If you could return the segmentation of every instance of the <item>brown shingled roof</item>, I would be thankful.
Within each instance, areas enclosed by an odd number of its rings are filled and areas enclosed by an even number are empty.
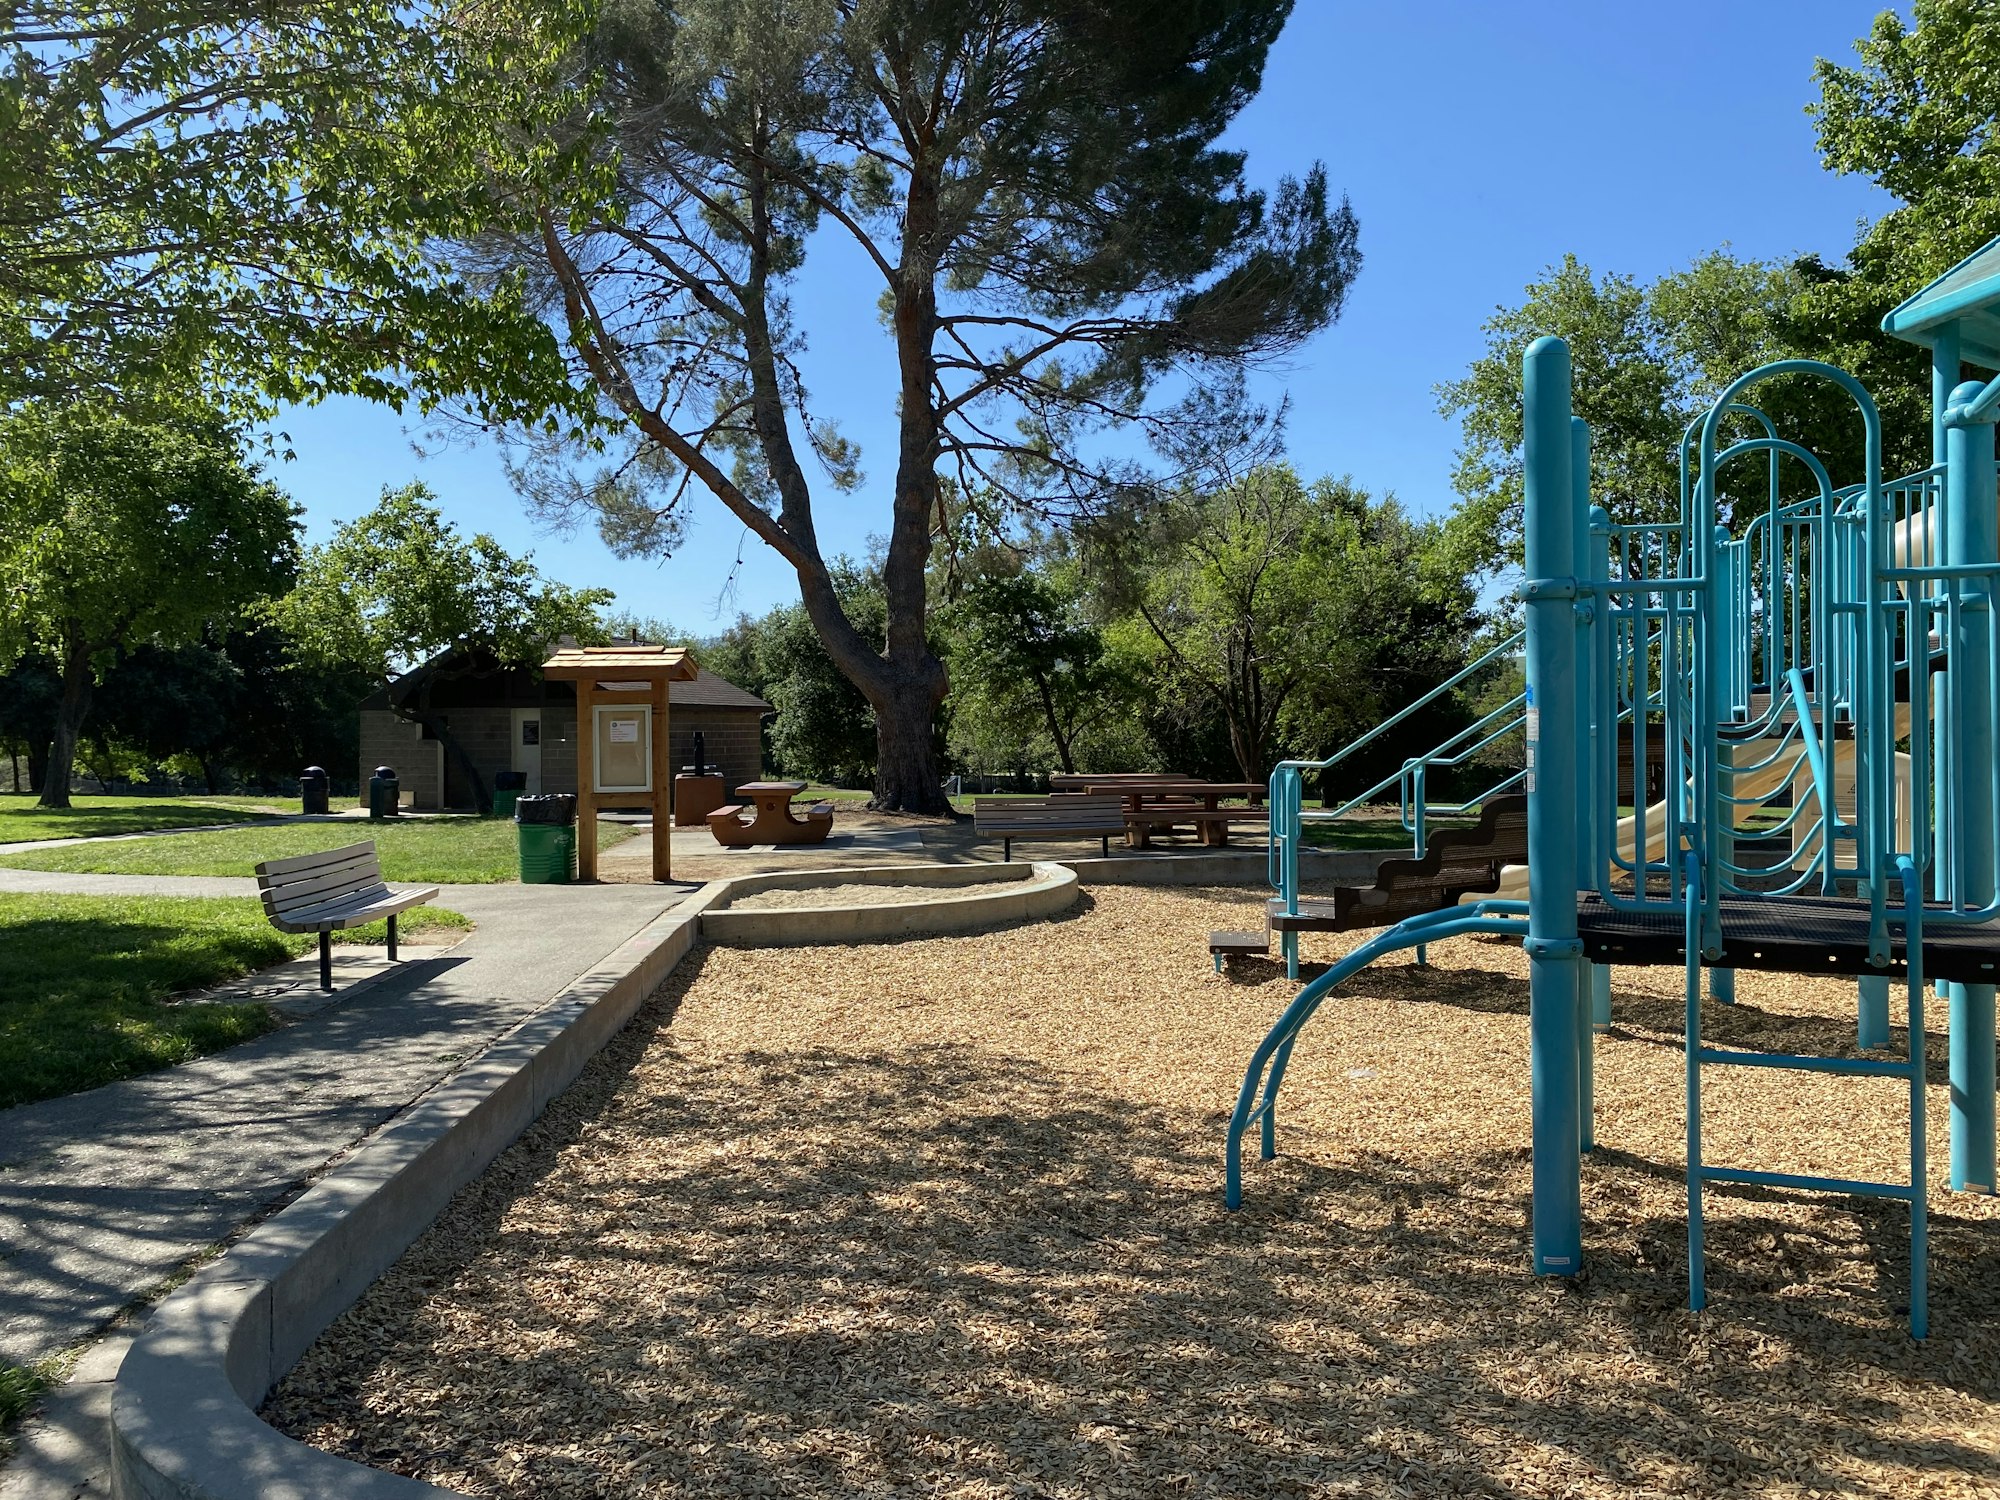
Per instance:
[[[669,681],[669,709],[680,707],[709,707],[754,709],[764,712],[774,711],[768,702],[699,667],[693,680]]]

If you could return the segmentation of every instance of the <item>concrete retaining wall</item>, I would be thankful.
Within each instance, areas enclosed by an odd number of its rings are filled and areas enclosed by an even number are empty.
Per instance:
[[[734,946],[763,946],[877,941],[920,934],[973,930],[1057,914],[1074,904],[1080,892],[1076,871],[1055,863],[959,865],[873,866],[774,873],[734,878],[705,891],[699,919],[704,940]],[[733,910],[730,903],[740,897],[772,889],[802,889],[845,884],[967,888],[965,895],[947,899],[891,905],[865,905]]]
[[[254,1412],[272,1386],[338,1316],[429,1227],[459,1189],[474,1179],[562,1092],[695,944],[697,919],[678,910],[658,919],[369,1142],[354,1156],[169,1298],[154,1312],[119,1370],[111,1419],[113,1494],[121,1500],[412,1500],[448,1500],[455,1492],[367,1468],[296,1442],[264,1424]]]

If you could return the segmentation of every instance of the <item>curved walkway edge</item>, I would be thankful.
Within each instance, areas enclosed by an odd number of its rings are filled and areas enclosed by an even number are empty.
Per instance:
[[[454,1492],[358,1465],[297,1442],[263,1423],[254,1411],[268,1391],[318,1337],[544,1109],[654,992],[697,940],[699,900],[657,919],[367,1143],[365,1147],[171,1296],[154,1312],[120,1368],[113,1396],[110,1432],[113,1494],[121,1500],[312,1500],[335,1495],[354,1500],[447,1500]]]

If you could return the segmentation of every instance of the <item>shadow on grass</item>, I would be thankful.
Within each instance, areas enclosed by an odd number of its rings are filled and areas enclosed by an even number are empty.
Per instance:
[[[262,1004],[173,1004],[171,996],[231,979],[290,957],[299,947],[274,931],[251,902],[36,896],[10,897],[0,909],[0,1108],[70,1093],[191,1059],[261,1034],[274,1023]]]
[[[1800,1490],[1886,1494],[1919,1470],[2000,1484],[2000,1459],[1968,1432],[1907,1434],[1953,1393],[1991,1401],[2000,1344],[2000,1254],[1989,1226],[1946,1221],[1936,1235],[1935,1319],[1952,1336],[1912,1345],[1872,1281],[1900,1259],[1895,1211],[1872,1204],[1719,1216],[1709,1246],[1717,1315],[1685,1314],[1679,1180],[1606,1153],[1588,1166],[1590,1263],[1573,1283],[1527,1277],[1525,1150],[1478,1152],[1422,1169],[1357,1144],[1338,1165],[1284,1159],[1266,1168],[1252,1207],[1231,1216],[1218,1203],[1220,1113],[1198,1118],[1091,1090],[1042,1060],[958,1045],[724,1055],[681,1049],[669,1026],[697,962],[292,1374],[267,1411],[283,1429],[367,1463],[480,1492],[882,1494],[1480,1495]]]

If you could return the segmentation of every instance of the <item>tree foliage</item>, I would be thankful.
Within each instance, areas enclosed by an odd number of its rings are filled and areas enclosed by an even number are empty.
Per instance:
[[[294,507],[242,454],[238,431],[212,412],[186,408],[145,420],[110,404],[28,405],[0,422],[0,475],[8,524],[0,530],[0,664],[37,650],[57,663],[63,692],[41,798],[45,806],[67,806],[69,771],[95,683],[121,648],[147,643],[170,647],[197,639],[204,628],[234,619],[288,583],[296,547]]]
[[[518,277],[468,278],[433,250],[438,242],[507,220],[508,207],[487,189],[500,175],[562,176],[565,168],[533,128],[570,108],[552,67],[590,8],[563,1],[517,13],[503,0],[408,5],[349,0],[272,6],[240,0],[162,0],[139,8],[78,0],[5,0],[0,26],[0,398],[172,389],[191,381],[234,397],[300,402],[343,390],[390,402],[463,398],[491,419],[537,416],[566,395],[554,334],[523,305]]]
[[[1457,671],[1479,619],[1471,586],[1448,552],[1441,526],[1412,521],[1393,499],[1374,500],[1345,480],[1304,484],[1288,466],[1260,466],[1217,490],[1183,496],[1151,523],[1147,547],[1121,550],[1126,576],[1111,593],[1128,601],[1126,635],[1149,640],[1155,712],[1168,714],[1156,735],[1186,737],[1200,725],[1202,707],[1221,726],[1239,778],[1261,782],[1281,754],[1323,756]]]
[[[1068,773],[1079,770],[1078,754],[1093,726],[1116,713],[1129,696],[1128,685],[1108,649],[1101,628],[1087,616],[1080,566],[1074,557],[1055,556],[1036,566],[990,558],[965,581],[939,617],[954,686],[950,702],[954,733],[964,730],[966,742],[1009,746],[1011,757],[1005,766],[980,769],[1026,770],[1031,762]]]
[[[530,556],[515,557],[486,532],[467,538],[442,513],[427,485],[417,483],[384,491],[375,508],[338,529],[332,540],[305,550],[296,587],[270,612],[303,652],[329,662],[364,664],[384,682],[451,646],[470,644],[486,648],[505,665],[538,665],[550,645],[564,634],[591,642],[604,638],[599,612],[614,596],[606,588],[577,589],[543,578]]]
[[[1486,348],[1463,377],[1438,387],[1441,411],[1459,420],[1462,438],[1453,480],[1462,502],[1453,522],[1466,561],[1488,570],[1519,564],[1522,544],[1522,355],[1533,338],[1554,333],[1569,342],[1574,372],[1574,411],[1591,424],[1592,494],[1621,523],[1674,519],[1679,515],[1682,436],[1735,378],[1764,363],[1790,357],[1838,358],[1852,348],[1835,349],[1802,315],[1803,302],[1824,268],[1740,259],[1724,248],[1646,286],[1616,272],[1598,275],[1572,255],[1528,287],[1520,305],[1500,309],[1485,323]],[[1750,397],[1781,434],[1823,455],[1839,484],[1859,479],[1862,427],[1845,397],[1803,377],[1784,377],[1759,385]],[[1719,488],[1725,513],[1747,518],[1766,492],[1762,462],[1731,467]],[[1788,495],[1797,495],[1809,477],[1797,466],[1779,470]],[[1749,433],[1749,419],[1733,418],[1724,433]]]
[[[360,668],[382,684],[456,646],[468,668],[487,659],[505,666],[539,665],[551,644],[566,635],[588,643],[605,638],[600,612],[614,598],[610,590],[574,588],[543,578],[530,556],[515,557],[488,533],[465,538],[440,512],[429,488],[419,483],[384,491],[376,507],[304,553],[295,589],[273,604],[268,616],[291,639],[306,666]],[[484,780],[465,748],[431,710],[427,690],[395,701],[396,710],[438,736],[466,774],[478,806],[486,803]]]
[[[940,520],[940,474],[1023,507],[1078,510],[1137,478],[1131,459],[1093,457],[1089,439],[1107,429],[1158,435],[1228,404],[1180,396],[1231,386],[1246,363],[1287,352],[1334,318],[1359,264],[1354,220],[1317,169],[1268,198],[1246,184],[1243,157],[1216,140],[1254,93],[1290,0],[1159,5],[1131,0],[671,0],[613,0],[580,63],[602,82],[593,104],[617,151],[616,211],[547,199],[536,237],[503,247],[496,265],[533,260],[571,341],[578,380],[631,434],[631,446],[586,481],[572,477],[573,453],[544,454],[523,469],[560,510],[593,513],[613,547],[632,554],[669,551],[682,533],[690,492],[704,490],[797,570],[805,609],[829,654],[875,712],[877,804],[928,812],[942,807],[930,725],[948,678],[928,643],[925,567]],[[848,616],[817,536],[816,505],[861,483],[858,452],[818,415],[803,377],[789,297],[816,233],[847,239],[869,271],[851,292],[879,309],[898,372],[882,403],[897,415],[880,580],[887,621],[879,638]]]

